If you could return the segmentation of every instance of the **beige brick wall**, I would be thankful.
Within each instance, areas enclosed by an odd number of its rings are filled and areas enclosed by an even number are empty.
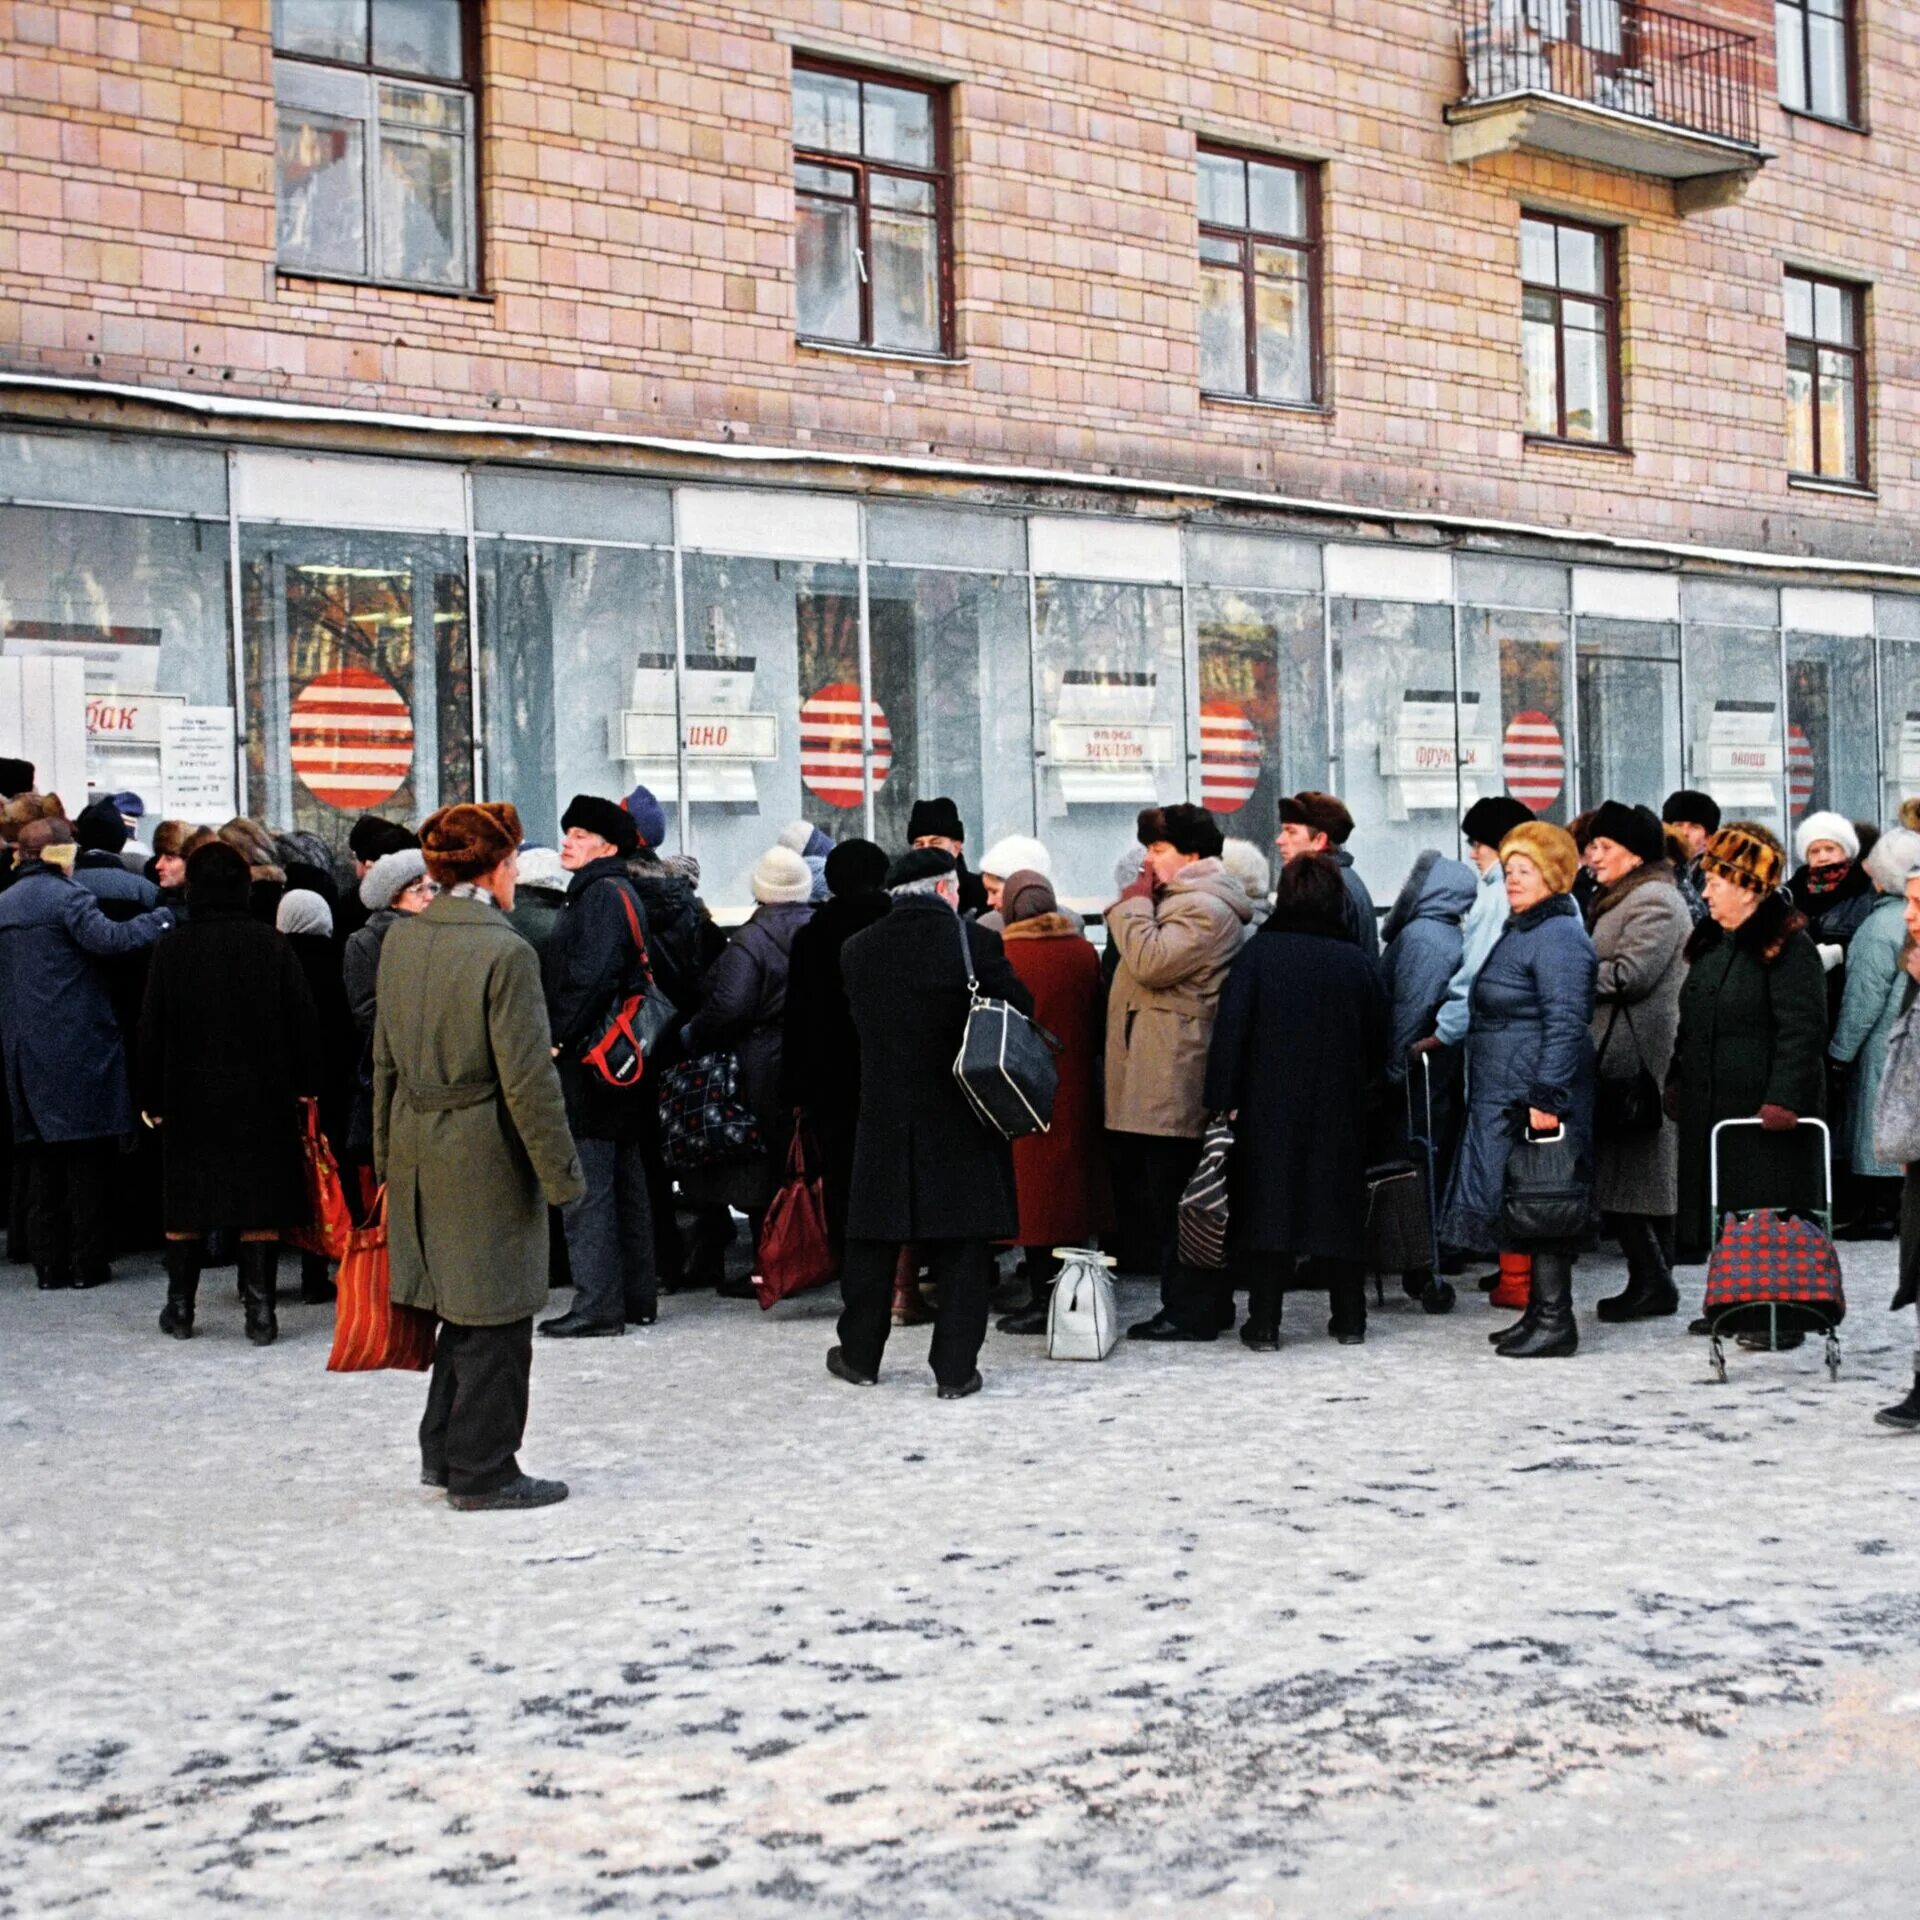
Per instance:
[[[1912,184],[1920,174],[1920,21],[1904,6],[1868,9],[1866,136],[1783,115],[1771,102],[1771,10],[1764,0],[1720,0],[1710,11],[1762,37],[1763,140],[1778,155],[1738,206],[1678,219],[1664,183],[1525,156],[1450,165],[1440,110],[1460,84],[1450,0],[1346,8],[1192,0],[934,0],[913,7],[834,0],[489,1],[484,13],[483,297],[387,292],[275,274],[269,0],[174,0],[168,5],[0,3],[0,366],[247,394],[535,423],[1064,466],[1777,550],[1908,560],[1920,514],[1915,458],[1920,305]],[[956,78],[958,367],[863,361],[794,343],[788,84],[792,40]],[[1308,415],[1203,400],[1197,394],[1193,158],[1200,131],[1326,160],[1328,409]],[[1626,455],[1527,447],[1520,434],[1518,211],[1525,203],[1624,224]],[[1790,260],[1871,281],[1874,500],[1790,488],[1785,473],[1781,269]]]

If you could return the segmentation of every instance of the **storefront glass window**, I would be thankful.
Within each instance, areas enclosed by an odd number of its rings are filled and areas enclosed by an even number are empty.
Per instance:
[[[674,816],[679,784],[675,751],[674,640],[670,554],[653,551],[502,539],[481,542],[479,573],[488,797],[513,800],[532,842],[558,845],[560,815],[573,793],[585,792],[618,799],[638,783],[647,785]]]
[[[1592,808],[1608,798],[1660,810],[1667,794],[1688,783],[1683,768],[1678,627],[1670,622],[1626,620],[1582,615],[1577,622],[1578,676],[1579,792],[1582,806]]]
[[[1327,777],[1325,640],[1320,596],[1219,587],[1192,589],[1199,654],[1200,803],[1217,817],[1223,830],[1269,849],[1275,834],[1277,800],[1284,794],[1325,784]]]
[[[472,797],[472,703],[464,542],[447,536],[285,528],[262,525],[241,528],[248,811],[275,827],[308,830],[341,847],[356,817],[368,811],[415,822],[441,805]]]
[[[1460,762],[1477,771],[1491,767],[1497,728],[1492,703],[1467,690],[1456,699],[1450,607],[1335,598],[1329,604],[1340,727],[1336,785],[1357,823],[1348,848],[1377,902],[1391,902],[1422,849],[1455,850],[1461,806]]]
[[[1881,825],[1895,824],[1901,803],[1909,797],[1920,797],[1920,597],[1882,595],[1876,598],[1881,684],[1883,809]]]
[[[1786,636],[1788,731],[1787,769],[1792,820],[1796,823],[1807,811],[1831,809],[1853,820],[1871,821],[1877,818],[1876,716],[1872,638],[1789,632]]]
[[[1475,754],[1462,763],[1463,807],[1482,795],[1506,791],[1541,818],[1563,825],[1569,818],[1573,782],[1568,757],[1567,619],[1560,613],[1468,607],[1461,611],[1461,666],[1464,714],[1471,712],[1477,722]]]
[[[1689,621],[1685,635],[1688,783],[1714,796],[1726,819],[1752,819],[1784,838],[1783,823],[1786,740],[1781,704],[1781,662],[1777,629]]]
[[[150,822],[166,816],[171,798],[162,780],[163,741],[169,712],[215,709],[232,714],[226,523],[56,509],[0,508],[0,656],[10,661],[63,660],[79,663],[77,672],[60,680],[83,710],[62,717],[61,727],[77,742],[84,727],[85,781],[95,791],[134,791],[144,801]],[[73,812],[86,803],[86,792],[66,791],[61,795]],[[203,812],[207,787],[195,788]]]
[[[1113,898],[1115,861],[1135,839],[1136,813],[1143,807],[1187,798],[1185,660],[1180,591],[1174,587],[1046,578],[1035,583],[1034,686],[1036,760],[1041,772],[1038,835],[1054,854],[1056,891],[1082,908],[1103,908]]]

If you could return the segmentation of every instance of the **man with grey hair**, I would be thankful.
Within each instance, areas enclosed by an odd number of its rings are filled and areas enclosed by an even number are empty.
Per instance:
[[[999,935],[960,918],[960,871],[952,854],[928,847],[902,855],[887,874],[892,911],[843,946],[840,965],[860,1051],[861,1088],[842,1274],[845,1307],[826,1366],[838,1378],[852,1385],[875,1385],[891,1325],[893,1275],[903,1247],[925,1259],[939,1295],[929,1360],[941,1399],[963,1398],[981,1389],[977,1358],[987,1327],[990,1297],[989,1243],[1013,1238],[1018,1221],[1009,1144],[977,1117],[952,1075],[970,1008],[969,975],[983,992],[1031,1013],[1032,999],[1007,962]]]

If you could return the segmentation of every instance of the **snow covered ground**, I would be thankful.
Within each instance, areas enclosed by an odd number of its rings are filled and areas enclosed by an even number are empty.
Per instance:
[[[1911,1785],[1920,1760],[1920,1445],[1870,1424],[1907,1379],[1911,1327],[1889,1314],[1891,1248],[1848,1249],[1847,1368],[1830,1384],[1817,1351],[1733,1358],[1723,1387],[1680,1321],[1605,1330],[1589,1314],[1618,1264],[1582,1265],[1580,1357],[1524,1367],[1489,1357],[1482,1299],[1439,1321],[1393,1299],[1360,1350],[1332,1346],[1310,1301],[1292,1301],[1284,1350],[1123,1348],[1102,1367],[1048,1364],[1037,1341],[990,1338],[983,1396],[939,1404],[924,1368],[925,1331],[897,1333],[880,1389],[854,1392],[824,1374],[831,1297],[779,1309],[684,1297],[644,1336],[537,1350],[527,1465],[571,1480],[571,1501],[533,1516],[456,1515],[416,1483],[420,1377],[328,1377],[325,1310],[288,1305],[276,1349],[247,1348],[227,1273],[209,1276],[193,1343],[159,1338],[156,1269],[90,1295],[38,1295],[21,1268],[0,1277],[0,1915],[626,1913],[878,1916],[1200,1915],[1749,1916],[1912,1911]]]

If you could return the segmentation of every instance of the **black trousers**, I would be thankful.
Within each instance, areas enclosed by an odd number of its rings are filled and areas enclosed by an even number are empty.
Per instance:
[[[512,1481],[521,1474],[516,1452],[522,1440],[529,1406],[532,1321],[529,1317],[501,1326],[465,1326],[440,1322],[425,1412],[419,1431],[423,1468],[430,1473],[446,1475],[450,1493],[487,1492]]]
[[[939,1297],[928,1361],[941,1386],[963,1385],[974,1372],[988,1324],[991,1289],[988,1249],[984,1241],[938,1240],[917,1243]],[[840,1277],[845,1306],[838,1324],[839,1341],[847,1361],[863,1373],[877,1377],[892,1323],[893,1284],[900,1243],[849,1239]]]
[[[1145,1219],[1150,1225],[1157,1254],[1163,1313],[1177,1325],[1195,1332],[1215,1331],[1225,1319],[1230,1325],[1233,1287],[1228,1275],[1192,1269],[1178,1258],[1177,1209],[1204,1145],[1200,1138],[1135,1135],[1126,1135],[1125,1158],[1131,1163]]]
[[[1364,1332],[1367,1321],[1365,1275],[1363,1264],[1319,1258],[1309,1259],[1286,1253],[1244,1253],[1238,1261],[1249,1291],[1249,1323],[1279,1327],[1285,1293],[1290,1290],[1311,1291],[1326,1290],[1330,1301],[1330,1333]]]
[[[29,1246],[34,1266],[57,1277],[75,1274],[94,1281],[105,1277],[109,1268],[112,1233],[111,1211],[116,1148],[111,1139],[55,1144],[39,1144],[30,1149]]]

